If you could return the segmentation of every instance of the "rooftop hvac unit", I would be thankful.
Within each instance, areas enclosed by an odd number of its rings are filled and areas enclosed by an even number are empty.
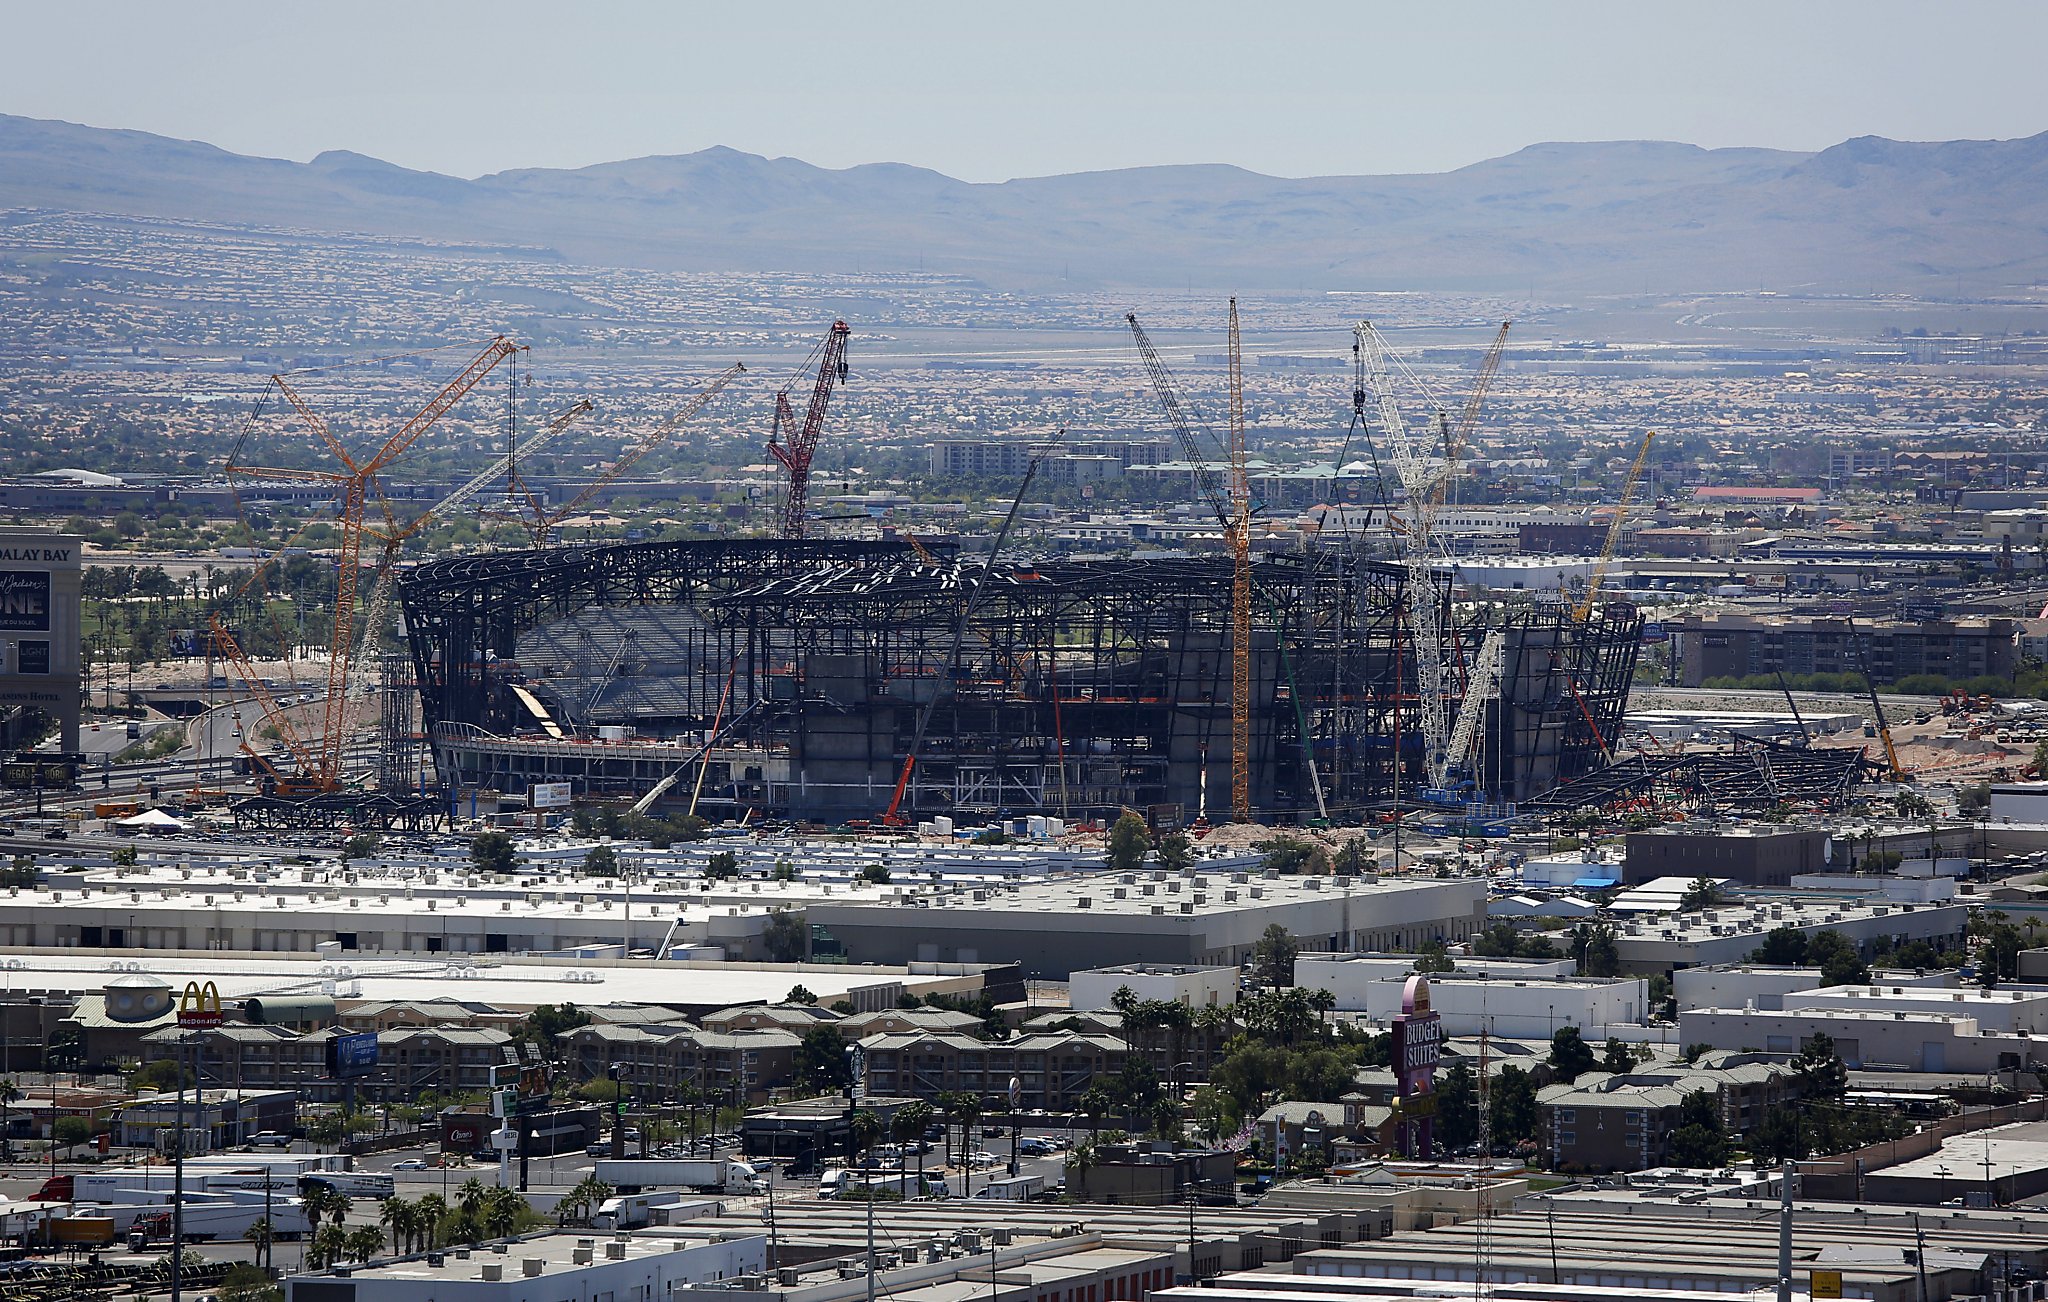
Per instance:
[[[524,1258],[521,1263],[522,1275],[527,1278],[535,1278],[540,1276],[543,1272],[545,1264],[544,1258]]]
[[[480,1279],[486,1282],[501,1282],[503,1277],[503,1267],[501,1263],[487,1262],[480,1267]]]

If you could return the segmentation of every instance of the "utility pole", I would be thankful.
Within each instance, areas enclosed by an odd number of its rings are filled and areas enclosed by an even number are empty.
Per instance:
[[[1781,1168],[1781,1191],[1776,1302],[1792,1302],[1792,1182],[1795,1163],[1786,1159]]]

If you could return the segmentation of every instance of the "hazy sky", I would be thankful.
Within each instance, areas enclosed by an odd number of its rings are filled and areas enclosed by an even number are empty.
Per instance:
[[[238,152],[302,159],[343,147],[409,166],[468,176],[520,166],[569,166],[719,145],[835,166],[898,160],[977,180],[1161,163],[1227,162],[1278,175],[1447,170],[1541,141],[1640,138],[1813,150],[1864,133],[1911,139],[2024,136],[2048,129],[2037,63],[2048,42],[2048,4],[1912,0],[1575,3],[1340,0],[1324,4],[1014,0],[1010,4],[791,0],[782,4],[385,2],[110,4],[16,1],[5,10],[11,53],[0,87],[0,111],[201,139]]]

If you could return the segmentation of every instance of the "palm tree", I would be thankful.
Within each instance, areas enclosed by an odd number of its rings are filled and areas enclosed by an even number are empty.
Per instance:
[[[252,1246],[253,1254],[258,1260],[252,1264],[268,1265],[272,1246],[275,1239],[275,1231],[271,1221],[267,1219],[260,1219],[245,1230],[243,1236]]]
[[[530,1206],[525,1198],[509,1187],[492,1187],[484,1197],[481,1209],[481,1222],[488,1237],[497,1238],[508,1237],[517,1230],[523,1213],[530,1211]]]
[[[348,1245],[348,1234],[335,1226],[322,1226],[312,1237],[306,1254],[308,1267],[314,1270],[322,1270],[335,1261],[346,1256]]]
[[[953,1125],[958,1120],[960,1105],[964,1095],[956,1091],[942,1091],[936,1097],[936,1107],[946,1123],[943,1136],[946,1149],[946,1163],[949,1167],[954,1164]]]
[[[415,1200],[414,1206],[418,1221],[419,1240],[425,1249],[431,1250],[439,1246],[441,1223],[447,1217],[448,1207],[441,1195],[429,1193]]]
[[[327,1215],[335,1200],[340,1199],[340,1195],[328,1185],[315,1182],[305,1185],[300,1196],[300,1202],[309,1232],[317,1231],[323,1218]]]
[[[855,1155],[868,1153],[884,1131],[883,1123],[876,1113],[868,1109],[860,1109],[853,1114],[849,1121],[850,1143]]]
[[[366,1262],[381,1250],[383,1243],[383,1234],[376,1226],[364,1225],[345,1233],[345,1256],[360,1262]]]
[[[891,1121],[892,1136],[899,1144],[914,1145],[917,1156],[917,1168],[921,1188],[924,1171],[924,1132],[936,1113],[931,1105],[922,1101],[917,1101],[899,1108]]]
[[[391,1232],[392,1248],[394,1256],[401,1251],[401,1240],[404,1244],[404,1250],[409,1252],[417,1218],[417,1209],[409,1200],[393,1196],[382,1199],[380,1205],[379,1220]]]
[[[1107,1088],[1096,1082],[1083,1092],[1078,1100],[1080,1111],[1088,1117],[1091,1143],[1099,1138],[1101,1121],[1114,1107],[1115,1101]]]
[[[460,1184],[456,1190],[456,1205],[461,1214],[471,1217],[477,1216],[486,1196],[486,1187],[479,1178],[472,1176]]]

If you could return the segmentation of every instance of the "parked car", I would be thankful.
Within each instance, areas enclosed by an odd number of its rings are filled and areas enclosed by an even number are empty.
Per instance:
[[[291,1136],[281,1132],[262,1132],[250,1137],[250,1145],[260,1147],[265,1146],[281,1148],[288,1148],[292,1141]]]
[[[430,1169],[429,1163],[422,1159],[407,1159],[396,1163],[393,1168],[394,1171],[424,1171]]]

